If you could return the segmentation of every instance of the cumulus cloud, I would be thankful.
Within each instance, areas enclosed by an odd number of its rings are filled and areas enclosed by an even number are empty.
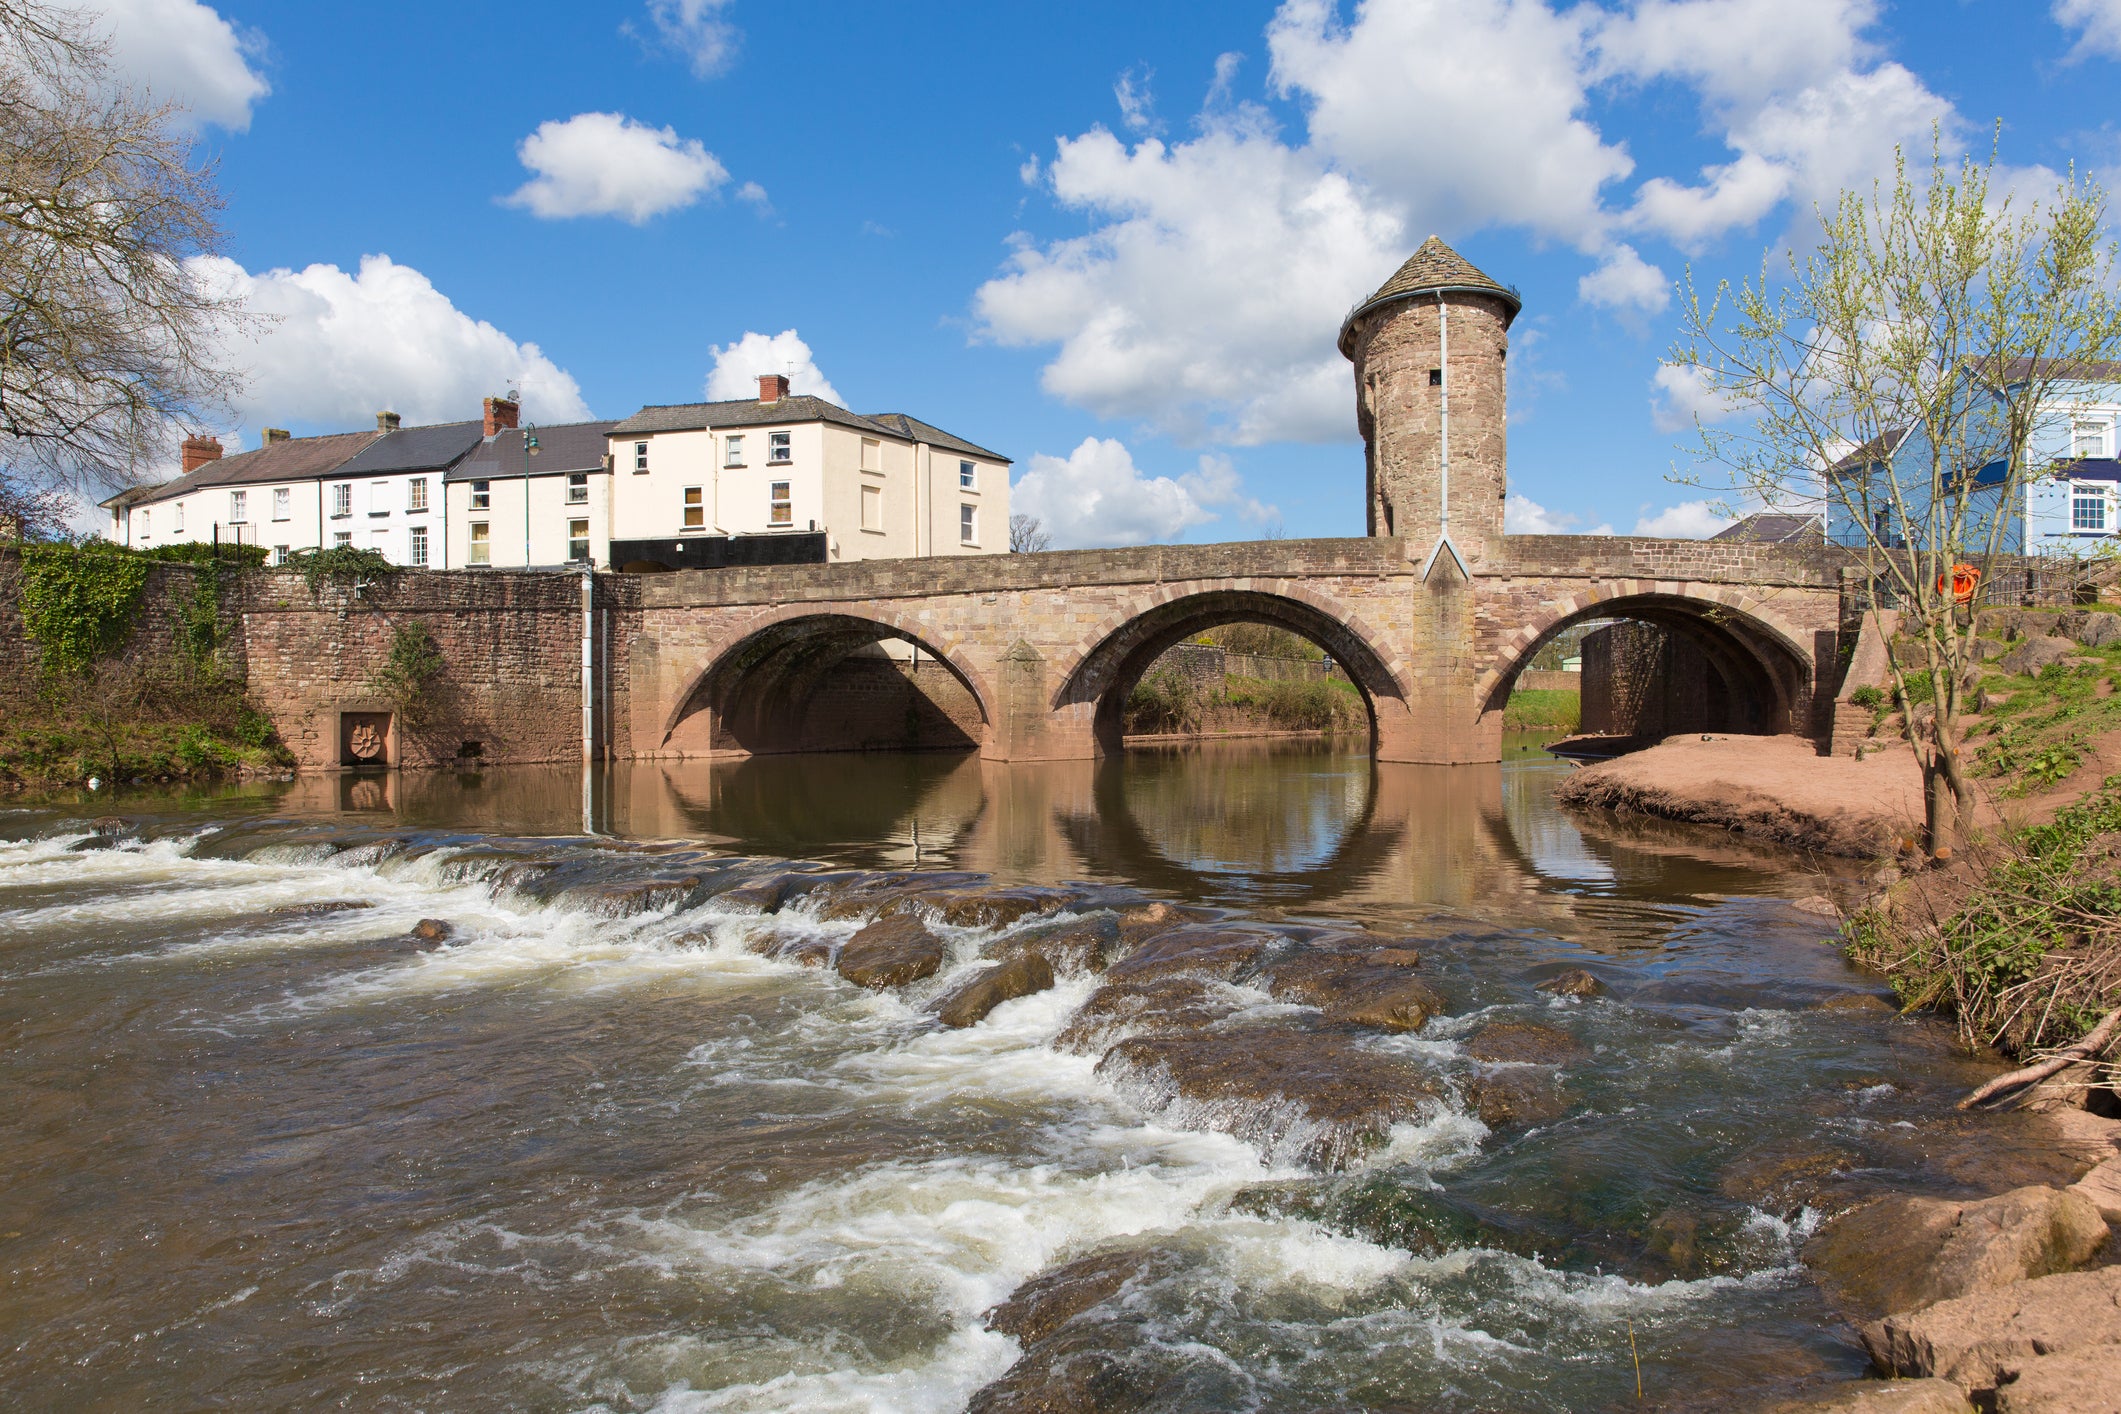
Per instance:
[[[1615,246],[1596,269],[1579,280],[1577,293],[1586,303],[1627,313],[1652,314],[1667,308],[1671,298],[1671,282],[1662,269],[1643,260],[1633,246],[1623,243]]]
[[[725,71],[734,58],[741,34],[725,16],[731,0],[647,0],[649,28],[645,34],[630,23],[623,27],[627,32],[669,50],[686,59],[696,77],[706,79]]]
[[[985,334],[1008,345],[1059,345],[1041,380],[1049,393],[1104,416],[1144,420],[1175,436],[1237,441],[1340,439],[1351,435],[1349,375],[1333,344],[1339,317],[1404,256],[1402,222],[1376,206],[1356,183],[1284,144],[1257,112],[1241,110],[1206,123],[1198,136],[1171,146],[1151,138],[1130,149],[1104,129],[1060,140],[1054,160],[1035,174],[1059,203],[1093,218],[1091,233],[1046,244],[1020,243],[1005,272],[979,288],[974,301]]]
[[[1721,515],[1705,500],[1694,500],[1679,503],[1652,514],[1645,513],[1635,524],[1634,534],[1645,536],[1697,539],[1707,538],[1734,523],[1729,517]]]
[[[1460,243],[1469,232],[1502,226],[1570,244],[1596,260],[1578,287],[1586,302],[1643,316],[1669,307],[1669,288],[1635,243],[1652,236],[1692,248],[1865,183],[1889,169],[1895,143],[1920,146],[1937,124],[1952,142],[1962,127],[1952,107],[1872,42],[1882,0],[1641,0],[1623,9],[1550,0],[1365,0],[1350,12],[1332,0],[1284,0],[1267,27],[1271,89],[1302,109],[1303,133],[1283,134],[1258,107],[1234,97],[1235,63],[1218,60],[1214,87],[1188,138],[1167,142],[1146,132],[1145,88],[1131,75],[1120,83],[1121,112],[1140,138],[1097,129],[1059,138],[1051,161],[1026,161],[1023,178],[1090,223],[1086,233],[1043,241],[1020,235],[1006,265],[973,298],[981,333],[1002,343],[1053,349],[1042,376],[1048,393],[1105,417],[1139,420],[1177,438],[1234,442],[1353,439],[1347,368],[1331,345],[1340,318],[1433,229]],[[1599,132],[1590,104],[1604,93],[1656,82],[1687,88],[1728,158],[1697,170],[1639,173],[1627,148]]]
[[[698,140],[680,138],[672,128],[654,128],[617,113],[591,112],[543,123],[518,146],[518,158],[535,177],[504,200],[546,219],[612,215],[638,225],[657,215],[690,205],[727,182],[730,173]]]
[[[2121,57],[2121,0],[2055,0],[2052,10],[2053,19],[2066,29],[2078,33],[2072,58],[2093,54]]]
[[[1509,534],[1546,535],[1572,534],[1611,535],[1613,531],[1610,524],[1602,523],[1589,528],[1583,528],[1584,517],[1572,514],[1552,512],[1539,503],[1520,493],[1510,493],[1505,500],[1504,530]]]
[[[1734,417],[1735,411],[1715,391],[1705,373],[1696,367],[1661,364],[1651,378],[1652,425],[1660,432],[1672,433],[1692,429],[1698,423],[1711,425]]]
[[[255,319],[254,327],[229,337],[224,357],[248,376],[236,408],[246,424],[362,427],[379,410],[397,410],[409,424],[476,418],[482,397],[520,388],[526,417],[543,422],[579,421],[590,416],[576,380],[537,348],[459,310],[422,273],[379,254],[364,256],[355,274],[327,264],[252,273],[227,257],[195,257],[193,268],[207,288],[237,299]]]
[[[749,330],[731,344],[712,347],[713,364],[705,382],[705,397],[711,401],[754,399],[758,396],[758,376],[780,372],[789,376],[793,393],[817,397],[844,407],[844,399],[819,369],[809,346],[792,327],[770,336]]]
[[[98,30],[109,40],[113,65],[126,81],[161,99],[184,104],[195,121],[236,131],[248,129],[252,107],[268,95],[271,87],[253,65],[264,45],[257,36],[241,32],[214,9],[196,0],[93,0],[84,10],[98,17]]]
[[[1228,458],[1202,455],[1194,470],[1175,477],[1146,475],[1137,467],[1127,446],[1115,439],[1086,438],[1067,458],[1036,454],[1011,491],[1012,511],[1037,517],[1058,548],[1140,545],[1172,541],[1189,529],[1216,520],[1223,508],[1260,525],[1276,517],[1276,510],[1247,496]]]

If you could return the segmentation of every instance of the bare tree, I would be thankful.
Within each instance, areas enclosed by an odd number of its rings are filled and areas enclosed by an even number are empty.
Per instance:
[[[1902,619],[1889,664],[1910,747],[1924,771],[1928,844],[1933,857],[1945,858],[1971,818],[1974,800],[1961,754],[1960,712],[1971,659],[1971,613],[1958,567],[1971,563],[1986,585],[1992,563],[2020,532],[2025,479],[2057,464],[2055,426],[2071,384],[2115,374],[2106,364],[2121,353],[2121,311],[2112,295],[2115,253],[2104,232],[2107,199],[2099,187],[2070,174],[2047,200],[2025,204],[1990,190],[1996,160],[1948,165],[1934,147],[1925,181],[1910,176],[1903,155],[1892,186],[1848,194],[1821,216],[1821,238],[1813,252],[1787,255],[1789,279],[1779,283],[1765,259],[1757,282],[1722,286],[1706,305],[1687,275],[1681,340],[1668,359],[1736,420],[1719,427],[1699,424],[1702,458],[1726,468],[1737,491],[1771,504],[1826,501],[1843,538],[1864,557],[1870,608],[1897,607]],[[1935,707],[1926,715],[1912,709],[1927,696]]]
[[[65,532],[69,507],[65,497],[55,492],[19,482],[4,468],[0,466],[0,542],[50,539]]]
[[[1009,548],[1012,553],[1032,553],[1046,551],[1052,547],[1051,535],[1043,530],[1041,522],[1038,517],[1018,512],[1010,517],[1009,528]]]
[[[177,106],[157,103],[126,90],[111,70],[106,45],[76,12],[36,0],[0,0],[0,459],[17,485],[83,491],[134,483],[153,465],[178,427],[208,425],[223,412],[235,378],[218,366],[219,334],[239,316],[231,303],[203,284],[188,258],[221,248],[220,201],[210,165],[194,165]]]

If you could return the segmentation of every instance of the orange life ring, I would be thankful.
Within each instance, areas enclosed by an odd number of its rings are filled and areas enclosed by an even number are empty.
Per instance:
[[[1948,576],[1940,573],[1936,583],[1937,593],[1945,593],[1948,579],[1953,599],[1960,604],[1966,604],[1971,602],[1976,592],[1980,578],[1980,572],[1976,566],[1958,564],[1953,566]]]

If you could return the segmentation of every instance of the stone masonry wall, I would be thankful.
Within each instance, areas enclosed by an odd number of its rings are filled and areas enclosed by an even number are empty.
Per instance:
[[[182,564],[151,564],[131,632],[116,657],[143,668],[177,656],[182,628],[176,605],[193,599],[199,571]],[[39,653],[20,616],[21,563],[13,550],[0,550],[0,710],[34,712],[40,703]],[[243,653],[234,610],[226,597],[221,612],[223,647],[218,655],[225,669],[239,676],[243,670]]]

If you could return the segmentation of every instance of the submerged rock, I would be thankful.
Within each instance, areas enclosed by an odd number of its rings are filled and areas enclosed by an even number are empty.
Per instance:
[[[282,905],[268,911],[275,916],[305,917],[323,916],[337,913],[371,909],[375,904],[365,901],[342,900]]]
[[[1125,1414],[1159,1407],[1174,1376],[1158,1370],[1139,1346],[1139,1329],[1131,1324],[1076,1322],[1068,1324],[1033,1346],[997,1380],[979,1390],[966,1405],[966,1414]]]
[[[937,891],[910,902],[911,906],[933,911],[939,921],[953,927],[982,928],[1004,927],[1028,917],[1059,912],[1073,902],[1075,896],[1057,889],[990,885],[979,888]]]
[[[1893,1315],[1859,1328],[1863,1343],[1880,1370],[1904,1378],[1942,1377],[1971,1390],[1997,1389],[2010,1371],[2023,1371],[2040,1358],[2090,1352],[2106,1362],[2109,1372],[2121,1367],[2121,1266],[2046,1276],[1937,1303],[1921,1311]],[[2109,1375],[2106,1386],[2109,1392],[2121,1385]]]
[[[1177,905],[1159,901],[1121,910],[1117,917],[1118,951],[1123,956],[1157,935],[1175,928],[1214,921],[1220,915],[1207,909]]]
[[[1098,1072],[1128,1085],[1158,1108],[1182,1110],[1182,1122],[1229,1133],[1315,1165],[1337,1169],[1383,1139],[1392,1124],[1432,1109],[1440,1085],[1422,1069],[1362,1047],[1347,1033],[1248,1026],[1204,1034],[1131,1037],[1112,1048],[1098,1065]]]
[[[1972,1414],[1965,1392],[1948,1381],[1937,1379],[1922,1380],[1858,1381],[1806,1399],[1785,1402],[1773,1405],[1767,1414]]]
[[[1477,1060],[1495,1063],[1522,1063],[1546,1065],[1559,1065],[1587,1058],[1590,1052],[1570,1034],[1553,1027],[1531,1022],[1505,1021],[1487,1025],[1473,1035],[1462,1047],[1465,1054]]]
[[[1567,1113],[1573,1103],[1556,1076],[1550,1071],[1515,1066],[1469,1075],[1462,1081],[1470,1106],[1483,1123],[1494,1129],[1530,1126],[1548,1122]]]
[[[839,974],[858,985],[875,989],[897,988],[938,973],[945,955],[944,944],[917,918],[901,915],[879,920],[858,931],[840,950],[835,964]]]
[[[1200,977],[1174,976],[1134,982],[1108,982],[1089,997],[1054,1041],[1056,1048],[1084,1055],[1102,1050],[1122,1035],[1187,1033],[1224,1018],[1239,1009],[1239,1003],[1216,990]]]
[[[1874,1319],[2077,1267],[2092,1257],[2107,1240],[2107,1227],[2097,1208],[2081,1195],[2036,1184],[1973,1203],[1914,1197],[1888,1197],[1845,1213],[1822,1228],[1804,1247],[1803,1258],[1834,1305],[1860,1319]]]
[[[934,1009],[943,1025],[954,1028],[968,1027],[976,1024],[1001,1003],[1048,989],[1054,985],[1054,974],[1046,959],[1036,953],[1024,951],[980,973],[939,1001]]]
[[[1318,1007],[1329,1022],[1394,1031],[1416,1031],[1447,1007],[1442,996],[1411,973],[1421,960],[1418,951],[1400,947],[1350,948],[1329,950],[1304,949],[1276,958],[1266,973],[1266,989],[1278,999]]]
[[[1107,913],[1071,922],[1045,926],[1010,934],[985,946],[983,956],[1005,959],[1026,955],[1040,957],[1056,975],[1065,976],[1101,971],[1119,951],[1119,933],[1116,920]]]
[[[1608,989],[1605,984],[1588,971],[1580,968],[1572,968],[1557,974],[1536,985],[1538,990],[1561,996],[1576,997],[1590,997],[1604,994]]]
[[[1108,1300],[1131,1281],[1148,1271],[1156,1255],[1151,1250],[1135,1248],[1098,1252],[1073,1260],[1033,1278],[984,1315],[987,1328],[1016,1338],[1026,1347],[1032,1346],[1081,1313]]]
[[[412,936],[423,941],[439,943],[450,938],[454,931],[452,925],[445,920],[434,918],[423,918],[416,923],[411,931]]]
[[[817,918],[828,921],[878,917],[897,911],[935,891],[979,882],[983,876],[959,871],[942,872],[894,871],[880,873],[832,876],[831,882],[811,891],[821,898],[815,909]]]
[[[1184,926],[1159,933],[1133,949],[1108,969],[1108,977],[1115,982],[1144,982],[1182,974],[1228,981],[1246,975],[1282,941],[1270,932],[1202,924]]]

